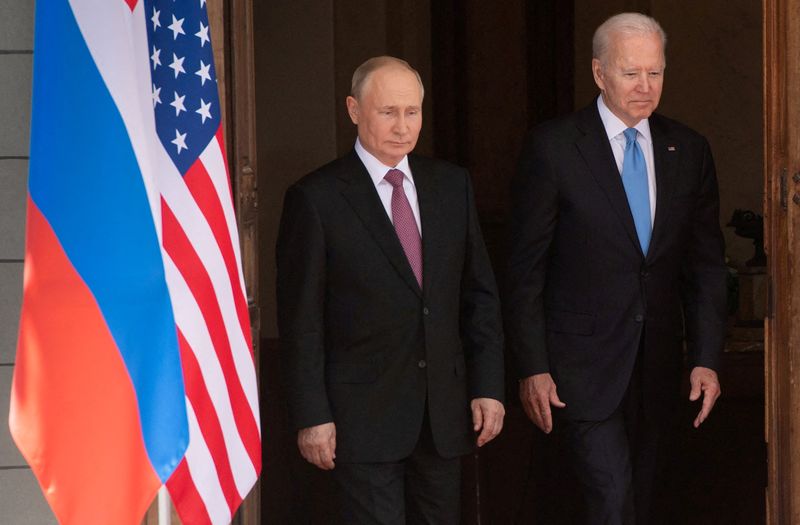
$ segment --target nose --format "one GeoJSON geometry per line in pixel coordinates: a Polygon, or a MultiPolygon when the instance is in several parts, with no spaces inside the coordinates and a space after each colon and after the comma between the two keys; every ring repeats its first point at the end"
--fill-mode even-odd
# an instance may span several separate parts
{"type": "Polygon", "coordinates": [[[404,135],[408,131],[409,127],[405,115],[401,113],[395,120],[394,129],[395,133],[399,135],[404,135]]]}
{"type": "Polygon", "coordinates": [[[650,79],[648,74],[645,71],[639,78],[638,87],[639,91],[645,93],[649,92],[650,88],[650,79]]]}

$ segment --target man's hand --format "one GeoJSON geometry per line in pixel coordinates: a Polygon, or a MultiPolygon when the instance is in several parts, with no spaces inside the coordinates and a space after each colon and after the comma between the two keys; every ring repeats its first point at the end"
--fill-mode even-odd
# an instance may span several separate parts
{"type": "Polygon", "coordinates": [[[487,443],[496,437],[502,429],[505,412],[503,404],[495,399],[487,398],[476,398],[471,401],[472,416],[475,432],[481,431],[477,439],[477,445],[480,447],[487,443]]]}
{"type": "Polygon", "coordinates": [[[562,409],[567,405],[559,399],[556,390],[556,386],[550,374],[548,372],[527,377],[520,381],[519,388],[519,393],[522,404],[526,414],[544,433],[551,433],[553,426],[552,422],[551,405],[562,409]]]}
{"type": "Polygon", "coordinates": [[[331,470],[335,467],[336,429],[333,422],[323,424],[305,428],[298,431],[298,436],[297,440],[299,449],[301,454],[307,461],[324,470],[331,470]]]}
{"type": "Polygon", "coordinates": [[[693,425],[696,429],[706,420],[714,406],[715,403],[721,394],[721,389],[717,374],[714,370],[699,366],[692,369],[690,376],[690,381],[691,389],[689,397],[690,401],[694,401],[698,400],[702,392],[703,397],[701,409],[694,421],[693,425]]]}

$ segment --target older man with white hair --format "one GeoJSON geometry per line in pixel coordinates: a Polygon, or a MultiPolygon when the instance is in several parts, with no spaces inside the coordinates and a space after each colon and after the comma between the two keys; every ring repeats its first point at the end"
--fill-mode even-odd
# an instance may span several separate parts
{"type": "Polygon", "coordinates": [[[531,131],[525,143],[515,184],[509,279],[508,335],[517,361],[521,400],[529,418],[546,433],[556,428],[563,437],[587,501],[587,524],[650,524],[658,521],[650,512],[655,474],[664,461],[665,431],[673,420],[679,398],[684,340],[689,351],[691,400],[703,399],[693,426],[697,427],[707,418],[721,392],[716,371],[724,337],[726,293],[723,238],[719,226],[718,188],[708,141],[687,127],[656,113],[664,80],[666,35],[656,20],[638,13],[624,13],[609,18],[594,33],[592,71],[601,95],[588,107],[565,118],[546,123],[531,131]]]}

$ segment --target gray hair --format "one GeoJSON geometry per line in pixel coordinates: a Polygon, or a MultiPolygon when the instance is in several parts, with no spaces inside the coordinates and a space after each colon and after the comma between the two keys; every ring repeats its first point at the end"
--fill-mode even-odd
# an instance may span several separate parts
{"type": "Polygon", "coordinates": [[[660,37],[662,45],[662,49],[665,49],[667,41],[666,34],[658,22],[653,18],[643,14],[634,12],[615,14],[598,27],[594,34],[592,42],[593,50],[593,58],[600,60],[603,64],[611,43],[612,36],[616,34],[645,36],[655,34],[660,37]]]}
{"type": "Polygon", "coordinates": [[[364,87],[372,73],[383,67],[390,66],[396,66],[407,70],[413,73],[416,77],[420,86],[421,96],[424,97],[424,87],[420,75],[407,61],[397,58],[389,56],[377,56],[367,60],[358,67],[353,74],[350,94],[358,101],[363,92],[364,87]]]}

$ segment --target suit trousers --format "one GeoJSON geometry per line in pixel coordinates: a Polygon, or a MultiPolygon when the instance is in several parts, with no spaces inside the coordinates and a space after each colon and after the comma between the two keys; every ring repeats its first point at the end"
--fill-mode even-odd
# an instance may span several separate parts
{"type": "MultiPolygon", "coordinates": [[[[657,474],[663,473],[670,425],[655,417],[652,410],[645,406],[642,385],[642,350],[640,349],[628,388],[619,406],[608,419],[600,421],[572,421],[561,418],[561,435],[583,493],[585,505],[585,523],[592,525],[649,525],[657,522],[651,512],[657,474]]],[[[655,411],[669,419],[672,414],[655,411]]]]}
{"type": "Polygon", "coordinates": [[[426,411],[417,445],[409,457],[396,462],[376,463],[337,463],[333,471],[333,477],[338,488],[341,509],[345,523],[349,525],[457,525],[460,521],[461,457],[441,458],[435,448],[426,411]]]}

